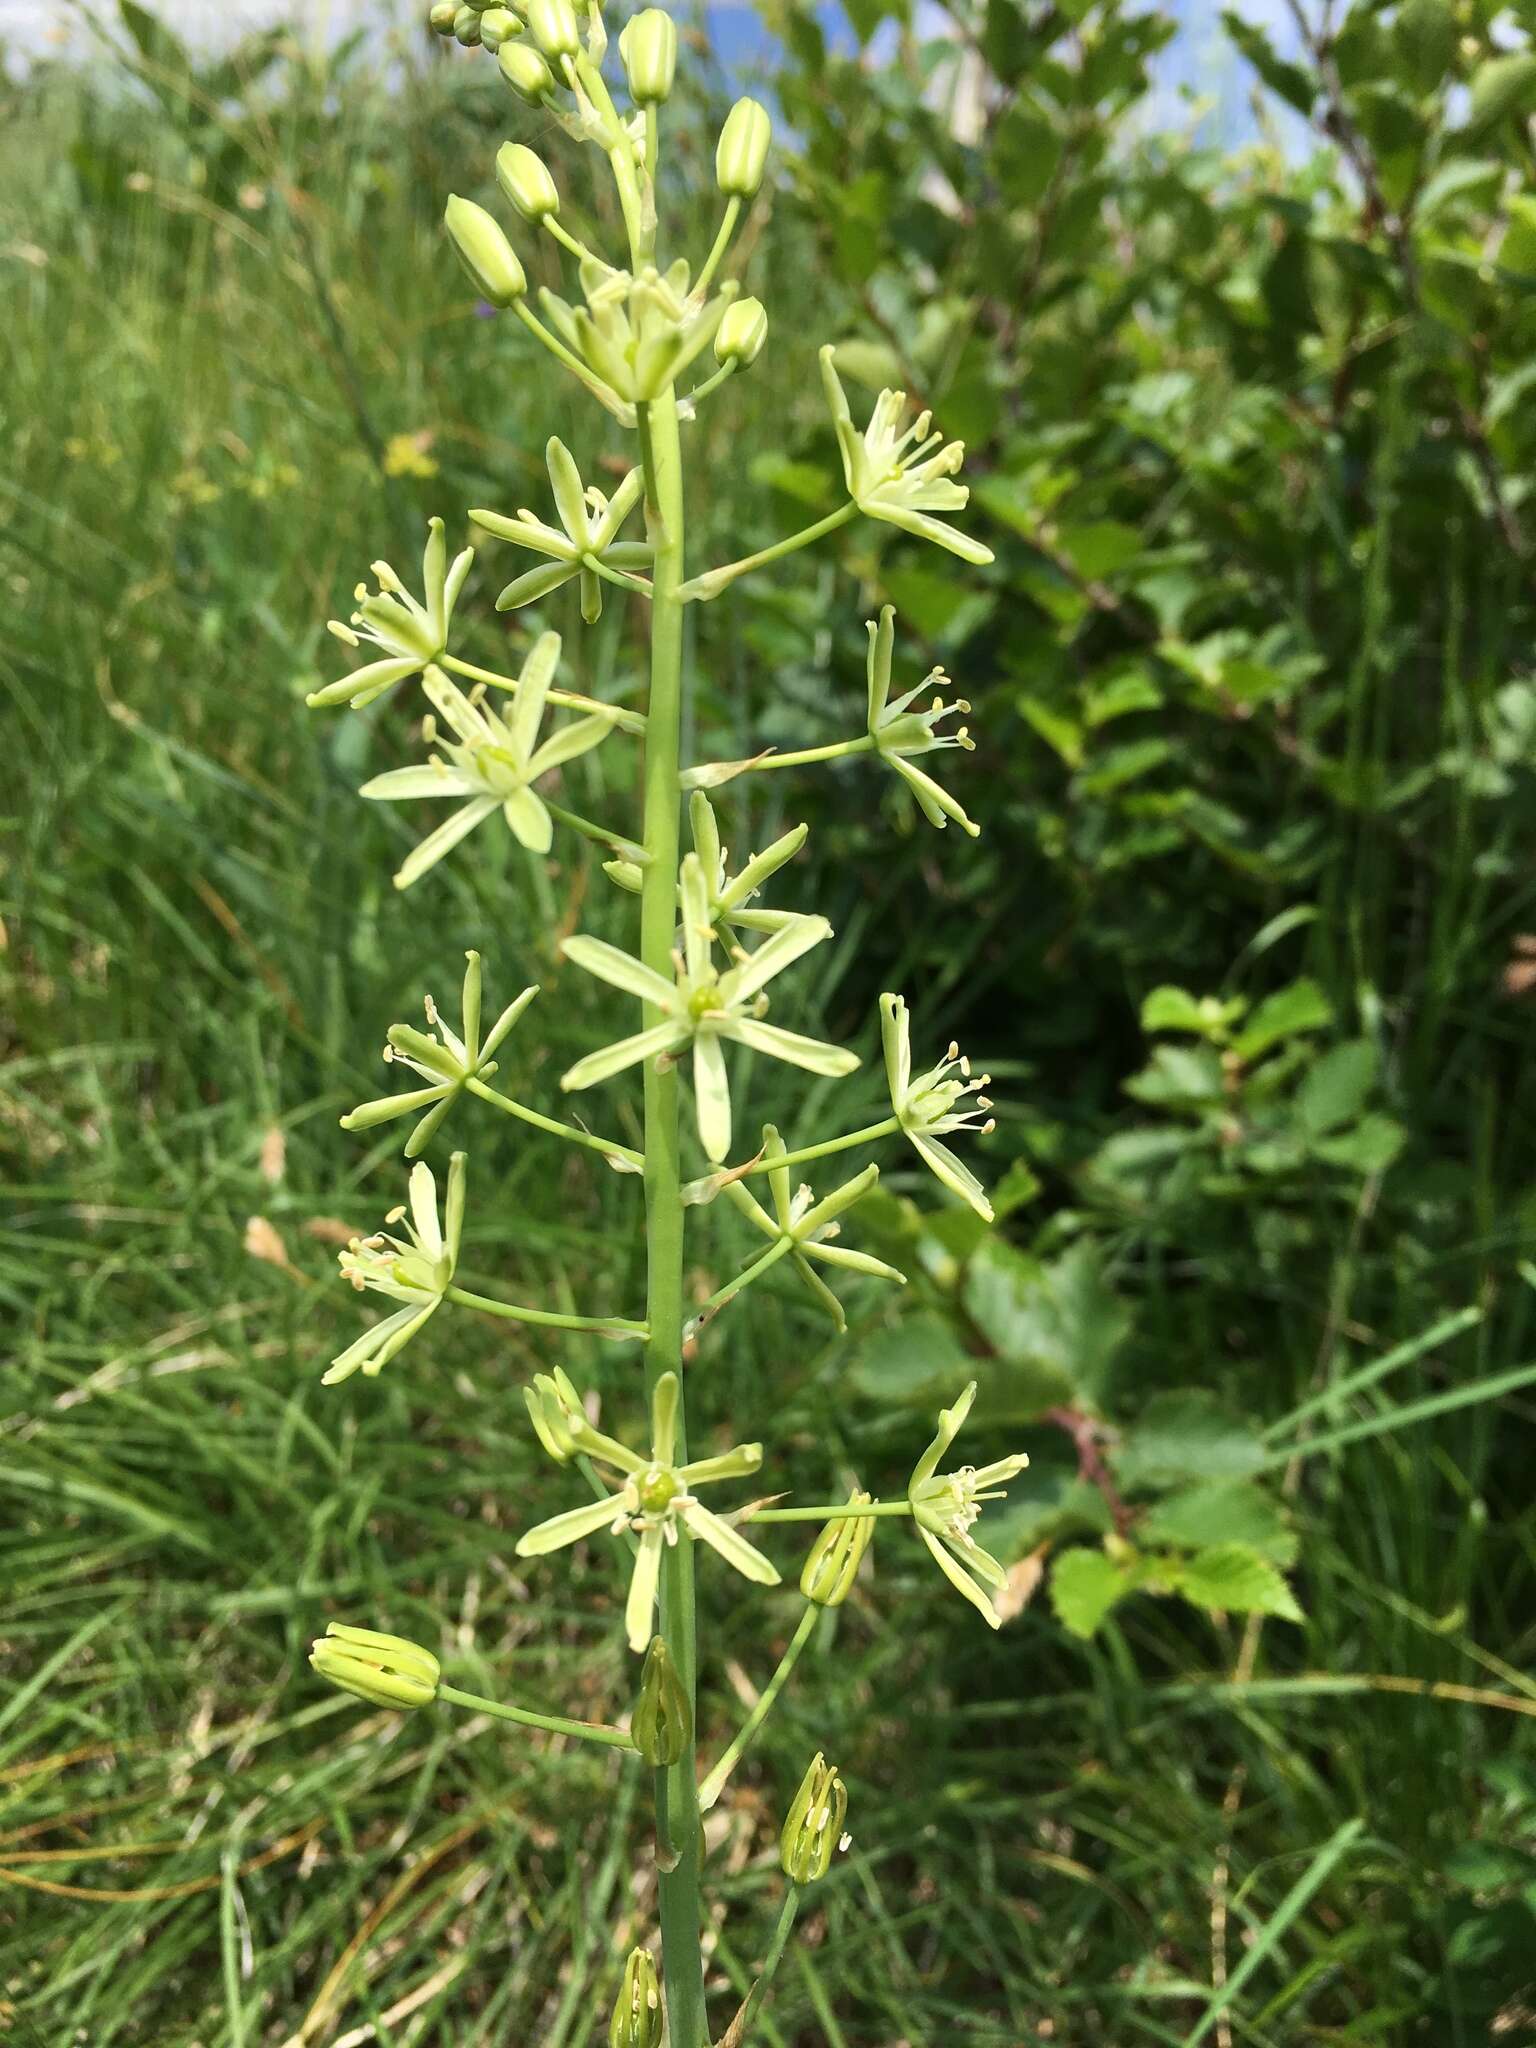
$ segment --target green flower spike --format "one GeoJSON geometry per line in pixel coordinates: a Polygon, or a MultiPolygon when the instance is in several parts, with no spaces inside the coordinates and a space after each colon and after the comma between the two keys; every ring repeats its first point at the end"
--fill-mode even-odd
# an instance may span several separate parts
{"type": "Polygon", "coordinates": [[[943,1060],[914,1079],[911,1069],[910,1018],[902,996],[886,992],[880,999],[882,1041],[892,1107],[902,1130],[934,1175],[989,1222],[994,1215],[982,1183],[941,1140],[942,1135],[961,1130],[992,1131],[994,1119],[977,1114],[993,1106],[981,1091],[990,1083],[987,1075],[972,1078],[970,1064],[952,1041],[943,1060]],[[963,1105],[972,1094],[976,1097],[975,1110],[963,1105]]]}
{"type": "MultiPolygon", "coordinates": [[[[772,1241],[788,1241],[793,1248],[788,1254],[798,1274],[841,1333],[846,1326],[842,1305],[813,1268],[812,1260],[904,1284],[906,1275],[872,1255],[831,1243],[840,1229],[836,1219],[872,1189],[879,1179],[879,1166],[871,1165],[817,1204],[809,1187],[803,1185],[792,1195],[789,1168],[770,1163],[768,1176],[775,1212],[771,1216],[739,1179],[725,1182],[725,1196],[772,1241]]],[[[787,1150],[775,1126],[763,1126],[763,1156],[771,1163],[782,1158],[787,1150]]]]}
{"type": "Polygon", "coordinates": [[[643,471],[637,466],[628,473],[610,499],[597,486],[584,488],[571,454],[557,437],[551,437],[545,453],[554,500],[563,531],[543,522],[525,507],[513,518],[483,509],[471,510],[470,520],[492,535],[550,558],[546,565],[526,572],[505,587],[495,602],[499,612],[514,609],[543,598],[574,577],[580,577],[581,615],[589,625],[601,616],[602,592],[599,564],[626,574],[650,567],[654,550],[644,542],[618,542],[617,533],[643,494],[643,471]]]}
{"type": "Polygon", "coordinates": [[[554,829],[550,812],[532,786],[542,775],[599,745],[615,727],[613,717],[588,715],[556,731],[541,746],[536,742],[561,645],[559,634],[546,633],[534,644],[521,673],[510,715],[504,718],[488,706],[481,686],[466,696],[441,670],[431,666],[423,678],[427,697],[456,738],[440,740],[433,720],[424,727],[429,744],[439,743],[442,751],[425,764],[388,771],[364,784],[359,794],[372,800],[395,801],[459,796],[467,801],[415,848],[394,877],[396,888],[408,889],[499,807],[518,842],[536,854],[548,853],[554,829]]]}
{"type": "Polygon", "coordinates": [[[439,1660],[421,1646],[396,1636],[332,1622],[325,1637],[314,1641],[309,1659],[311,1665],[325,1680],[373,1705],[405,1710],[428,1704],[437,1697],[440,1674],[439,1660]]]}
{"type": "Polygon", "coordinates": [[[972,752],[975,746],[964,725],[952,734],[940,735],[934,730],[938,722],[952,713],[966,713],[971,707],[961,698],[947,704],[939,693],[927,710],[912,709],[915,700],[930,688],[941,693],[950,679],[936,666],[923,681],[890,703],[895,608],[883,607],[879,622],[867,621],[868,734],[878,754],[907,782],[928,822],[941,830],[951,818],[974,838],[981,830],[966,814],[960,804],[929,775],[913,766],[910,757],[953,746],[972,752]]]}
{"type": "Polygon", "coordinates": [[[963,510],[969,499],[969,489],[952,481],[963,463],[964,446],[958,441],[945,443],[941,433],[930,432],[931,414],[925,410],[904,431],[901,425],[910,402],[905,393],[888,389],[879,393],[869,425],[861,435],[855,428],[835,363],[835,349],[829,343],[820,352],[823,381],[837,436],[849,495],[866,516],[889,523],[931,541],[976,566],[992,562],[992,551],[933,514],[963,510]]]}
{"type": "Polygon", "coordinates": [[[800,1885],[816,1882],[825,1876],[835,1850],[848,1846],[843,1831],[847,1802],[846,1789],[836,1769],[818,1752],[809,1766],[781,1831],[781,1866],[787,1878],[800,1885]]]}
{"type": "Polygon", "coordinates": [[[332,619],[327,630],[354,649],[366,642],[383,649],[383,657],[307,696],[306,703],[316,709],[345,703],[357,710],[443,656],[453,611],[474,557],[474,549],[466,548],[448,564],[443,520],[432,517],[423,562],[423,603],[411,597],[390,565],[379,560],[370,566],[380,589],[373,593],[361,582],[354,593],[359,606],[348,625],[332,619]]]}
{"type": "Polygon", "coordinates": [[[937,1435],[912,1472],[907,1493],[920,1537],[947,1578],[995,1630],[1001,1625],[992,1596],[1007,1582],[1004,1568],[969,1534],[984,1502],[1004,1498],[1003,1488],[1030,1463],[1026,1455],[1016,1454],[980,1468],[966,1466],[951,1474],[938,1475],[938,1468],[970,1411],[978,1388],[973,1380],[952,1408],[940,1412],[937,1435]]]}
{"type": "Polygon", "coordinates": [[[651,1641],[663,1546],[677,1543],[681,1532],[708,1544],[747,1579],[764,1586],[779,1583],[778,1569],[728,1522],[706,1509],[693,1495],[692,1487],[753,1474],[763,1462],[761,1445],[753,1444],[680,1466],[673,1466],[679,1385],[676,1375],[668,1372],[657,1383],[654,1399],[652,1449],[648,1460],[598,1432],[587,1422],[578,1403],[563,1414],[575,1448],[624,1475],[617,1494],[563,1513],[527,1531],[515,1547],[520,1557],[541,1556],[608,1528],[616,1533],[630,1530],[640,1538],[626,1608],[626,1629],[631,1650],[643,1652],[651,1641]]]}
{"type": "Polygon", "coordinates": [[[391,1226],[409,1216],[405,1241],[381,1231],[366,1239],[355,1239],[338,1257],[342,1274],[360,1291],[376,1292],[403,1304],[337,1356],[321,1379],[324,1385],[338,1384],[359,1371],[374,1378],[438,1310],[453,1279],[462,1233],[465,1197],[465,1154],[455,1152],[449,1165],[443,1221],[440,1228],[435,1177],[423,1161],[415,1164],[408,1182],[408,1204],[391,1211],[385,1220],[391,1226]]]}
{"type": "Polygon", "coordinates": [[[470,1080],[486,1080],[497,1070],[492,1055],[539,991],[537,985],[526,988],[499,1016],[482,1043],[479,1038],[481,1011],[481,962],[479,952],[469,951],[462,998],[462,1036],[447,1027],[429,994],[424,1001],[430,1032],[424,1033],[402,1023],[389,1027],[383,1060],[409,1067],[427,1086],[363,1103],[339,1120],[345,1130],[364,1130],[420,1111],[424,1112],[406,1142],[405,1156],[413,1160],[423,1151],[470,1080]]]}
{"type": "Polygon", "coordinates": [[[770,980],[831,934],[826,918],[799,915],[721,975],[712,959],[716,934],[709,915],[708,888],[698,853],[685,856],[680,871],[683,950],[675,959],[674,983],[637,959],[598,939],[579,935],[563,942],[563,953],[594,976],[650,1004],[662,1014],[658,1022],[577,1062],[562,1078],[561,1087],[572,1091],[602,1081],[645,1059],[673,1056],[691,1043],[699,1141],[712,1162],[724,1160],[731,1142],[731,1106],[723,1046],[727,1039],[811,1072],[834,1078],[851,1073],[860,1063],[856,1054],[761,1021],[762,991],[770,980]]]}

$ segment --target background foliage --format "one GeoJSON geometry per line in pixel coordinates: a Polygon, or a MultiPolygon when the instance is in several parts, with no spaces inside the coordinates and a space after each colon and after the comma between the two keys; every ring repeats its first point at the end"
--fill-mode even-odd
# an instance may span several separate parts
{"type": "MultiPolygon", "coordinates": [[[[724,793],[736,845],[811,821],[794,889],[839,928],[805,1024],[853,1034],[892,985],[995,1074],[992,1232],[898,1168],[868,1219],[913,1277],[901,1303],[855,1294],[845,1341],[773,1284],[716,1332],[711,1368],[734,1436],[788,1428],[794,1485],[899,1479],[941,1399],[979,1373],[988,1420],[1036,1458],[999,1529],[1017,1615],[994,1642],[908,1547],[888,1541],[711,1833],[725,1904],[714,1975],[739,1982],[772,1923],[775,1818],[814,1745],[842,1761],[857,1836],[767,2035],[784,2042],[1477,2042],[1532,2030],[1536,1873],[1529,1338],[1532,613],[1535,66],[1524,12],[1411,0],[1266,32],[1227,17],[1257,99],[1253,141],[1222,155],[1155,115],[1146,70],[1172,23],[1120,0],[955,8],[932,34],[874,4],[850,8],[858,55],[834,55],[811,14],[768,2],[789,146],[749,275],[774,316],[774,344],[701,429],[696,465],[735,479],[706,509],[700,564],[830,509],[836,468],[809,347],[834,333],[851,379],[904,382],[967,440],[992,571],[953,573],[883,529],[852,528],[837,559],[698,612],[694,687],[725,753],[842,736],[860,700],[864,617],[894,601],[910,661],[943,660],[972,702],[980,748],[954,780],[985,836],[959,860],[862,766],[724,793]]],[[[408,561],[428,511],[538,501],[545,434],[577,442],[562,390],[464,296],[436,222],[508,132],[539,142],[485,63],[429,62],[418,38],[358,40],[322,58],[274,34],[206,67],[128,4],[97,61],[10,84],[0,126],[0,571],[6,587],[4,1293],[16,1339],[0,1372],[5,1584],[0,1690],[0,2024],[25,2043],[585,2042],[616,1975],[606,1929],[649,1925],[614,1767],[469,1724],[365,1715],[310,1683],[302,1646],[333,1612],[441,1641],[468,1683],[611,1717],[628,1703],[600,1558],[569,1576],[508,1571],[516,1531],[555,1505],[514,1396],[545,1342],[440,1317],[432,1350],[353,1397],[319,1394],[317,1368],[356,1319],[330,1258],[397,1196],[390,1133],[364,1153],[334,1118],[380,1085],[368,1050],[481,943],[494,999],[536,977],[551,991],[510,1054],[525,1096],[610,1030],[600,994],[559,970],[550,934],[629,915],[580,847],[546,885],[492,840],[405,904],[387,886],[405,826],[355,803],[356,782],[400,751],[400,707],[326,724],[301,704],[333,659],[319,629],[373,555],[408,561]]],[[[636,1291],[633,1189],[477,1123],[468,1264],[525,1299],[636,1291]]],[[[726,1659],[706,1703],[716,1738],[767,1674],[793,1604],[731,1608],[714,1584],[726,1659]]],[[[693,71],[674,217],[702,235],[723,78],[693,71]]],[[[552,601],[582,688],[638,688],[617,602],[589,635],[552,601]]],[[[609,748],[574,768],[586,811],[628,798],[609,748]]],[[[464,609],[495,653],[491,558],[464,609]]],[[[746,1253],[722,1222],[700,1298],[746,1253]]],[[[833,1112],[877,1114],[877,1061],[833,1112]]],[[[617,1396],[623,1362],[582,1359],[617,1396]]]]}

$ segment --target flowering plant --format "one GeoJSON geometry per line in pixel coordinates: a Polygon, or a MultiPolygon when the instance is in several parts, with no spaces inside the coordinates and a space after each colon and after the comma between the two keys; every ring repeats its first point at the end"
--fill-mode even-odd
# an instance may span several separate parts
{"type": "MultiPolygon", "coordinates": [[[[691,1343],[718,1311],[783,1259],[840,1329],[844,1314],[830,1280],[848,1271],[900,1285],[894,1266],[835,1239],[880,1174],[873,1162],[820,1197],[793,1184],[792,1169],[901,1135],[949,1190],[989,1216],[986,1192],[942,1138],[989,1125],[986,1098],[957,1049],[914,1073],[907,1003],[891,993],[879,1005],[891,1114],[878,1123],[792,1147],[769,1125],[756,1152],[731,1165],[741,1102],[741,1047],[832,1080],[858,1067],[859,1054],[767,1021],[768,989],[831,934],[826,919],[762,904],[759,892],[805,843],[801,826],[732,873],[708,791],[741,776],[867,753],[897,773],[930,824],[976,831],[957,799],[913,760],[969,737],[936,729],[953,711],[938,671],[891,699],[896,620],[889,605],[871,625],[865,729],[843,743],[743,762],[682,763],[683,611],[863,514],[979,565],[990,552],[947,519],[966,508],[961,449],[889,390],[857,430],[829,347],[820,356],[848,497],[837,512],[749,557],[687,576],[684,430],[714,390],[753,363],[767,339],[767,312],[727,275],[737,227],[763,185],[771,125],[765,108],[742,98],[724,123],[715,162],[724,215],[702,265],[658,253],[659,117],[676,75],[677,31],[659,7],[635,15],[618,41],[630,109],[621,111],[604,70],[609,41],[597,0],[580,20],[569,0],[455,7],[443,0],[431,12],[438,32],[493,52],[510,88],[610,166],[628,243],[619,262],[601,257],[566,224],[556,177],[527,143],[505,144],[495,174],[515,213],[575,260],[576,295],[531,294],[524,264],[491,212],[458,195],[447,200],[446,230],[478,293],[513,316],[634,440],[634,457],[612,495],[584,485],[576,459],[558,438],[544,450],[557,525],[531,511],[470,513],[477,531],[539,558],[501,590],[498,608],[519,611],[575,580],[584,621],[598,618],[606,585],[646,607],[650,687],[643,714],[557,687],[560,636],[538,632],[515,676],[473,666],[453,651],[453,624],[473,550],[449,563],[443,522],[431,521],[419,602],[382,562],[340,639],[381,655],[313,695],[317,707],[364,706],[384,690],[420,678],[428,759],[378,774],[360,792],[371,800],[451,803],[394,876],[413,889],[496,814],[535,860],[566,830],[604,846],[611,882],[640,899],[634,950],[581,933],[563,939],[566,960],[640,1005],[637,1026],[568,1068],[562,1090],[591,1090],[640,1069],[645,1143],[637,1150],[515,1100],[491,1086],[495,1052],[538,992],[527,988],[481,1033],[482,960],[471,952],[457,1032],[427,998],[427,1031],[395,1025],[385,1052],[422,1085],[360,1105],[342,1121],[355,1130],[408,1118],[406,1230],[355,1241],[341,1257],[345,1276],[396,1306],[333,1360],[327,1381],[379,1374],[446,1305],[641,1345],[635,1408],[609,1432],[563,1366],[525,1390],[532,1431],[551,1459],[582,1474],[595,1496],[523,1531],[516,1553],[535,1561],[607,1529],[633,1547],[624,1633],[643,1663],[629,1728],[583,1723],[465,1694],[444,1683],[434,1653],[378,1631],[334,1624],[311,1659],[320,1674],[375,1705],[462,1705],[636,1754],[655,1769],[660,1971],[644,1945],[626,1963],[609,2039],[639,2047],[703,2048],[714,2036],[704,1997],[700,1825],[779,1694],[822,1609],[847,1599],[881,1519],[905,1521],[955,1588],[995,1626],[1000,1567],[970,1532],[982,1508],[1025,1464],[1020,1455],[940,1473],[975,1391],[946,1411],[903,1496],[783,1506],[708,1494],[759,1473],[762,1444],[690,1456],[685,1399],[691,1343]],[[642,1179],[647,1253],[646,1301],[638,1315],[564,1313],[467,1292],[456,1272],[467,1199],[466,1155],[452,1153],[442,1211],[427,1153],[450,1115],[467,1122],[471,1098],[642,1179]],[[702,1548],[754,1586],[779,1585],[782,1571],[762,1543],[776,1522],[820,1525],[798,1580],[805,1610],[782,1661],[737,1735],[700,1778],[696,1754],[695,1564],[702,1548]],[[561,766],[608,741],[642,748],[642,815],[633,838],[556,800],[561,766]],[[767,1240],[766,1248],[684,1324],[684,1235],[722,1194],[767,1240]],[[645,538],[619,536],[643,504],[645,538]],[[703,1173],[683,1179],[695,1133],[703,1173]],[[685,795],[693,845],[679,845],[685,795]]],[[[763,1969],[720,2039],[738,2048],[753,2029],[806,1886],[825,1878],[845,1837],[846,1787],[819,1753],[789,1809],[782,1836],[783,1910],[763,1969]]]]}

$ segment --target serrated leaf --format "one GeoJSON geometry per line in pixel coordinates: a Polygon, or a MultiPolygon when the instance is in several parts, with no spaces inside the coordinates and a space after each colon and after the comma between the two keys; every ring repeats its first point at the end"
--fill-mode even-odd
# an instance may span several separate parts
{"type": "Polygon", "coordinates": [[[1269,87],[1300,113],[1309,114],[1317,89],[1314,78],[1299,65],[1279,55],[1265,30],[1230,10],[1224,10],[1221,19],[1235,45],[1269,87]]]}
{"type": "Polygon", "coordinates": [[[1134,1577],[1102,1551],[1079,1547],[1068,1550],[1058,1559],[1051,1574],[1050,1593],[1052,1609],[1064,1628],[1081,1640],[1091,1639],[1118,1601],[1134,1589],[1134,1577]]]}
{"type": "Polygon", "coordinates": [[[1234,1048],[1242,1059],[1250,1062],[1283,1038],[1324,1028],[1332,1021],[1333,1013],[1330,1001],[1316,982],[1305,977],[1276,992],[1259,1004],[1234,1042],[1234,1048]]]}
{"type": "Polygon", "coordinates": [[[1401,1150],[1407,1136],[1402,1126],[1390,1117],[1375,1112],[1362,1118],[1352,1128],[1321,1140],[1313,1148],[1317,1156],[1330,1164],[1368,1175],[1384,1172],[1401,1150]]]}
{"type": "Polygon", "coordinates": [[[1360,1115],[1376,1077],[1379,1059],[1374,1044],[1361,1038],[1336,1046],[1319,1058],[1305,1077],[1296,1097],[1296,1107],[1301,1123],[1310,1135],[1323,1136],[1360,1115]]]}
{"type": "Polygon", "coordinates": [[[1213,1612],[1261,1614],[1301,1623],[1304,1618],[1284,1577],[1273,1564],[1243,1543],[1231,1542],[1212,1546],[1179,1567],[1171,1580],[1177,1591],[1194,1604],[1213,1612]]]}
{"type": "MultiPolygon", "coordinates": [[[[1129,1331],[1130,1315],[1104,1279],[1102,1255],[1094,1245],[1083,1239],[1049,1264],[1033,1259],[994,1235],[980,1246],[967,1267],[962,1299],[967,1313],[1004,1362],[1033,1368],[1032,1395],[1046,1396],[1032,1412],[1081,1397],[1095,1402],[1103,1393],[1116,1356],[1129,1331]]],[[[1014,1419],[1024,1419],[1017,1404],[1010,1410],[1014,1419]]]]}
{"type": "Polygon", "coordinates": [[[1138,1422],[1124,1435],[1114,1460],[1119,1479],[1126,1488],[1191,1481],[1235,1480],[1250,1477],[1266,1463],[1267,1447],[1254,1431],[1229,1416],[1209,1394],[1195,1390],[1173,1390],[1152,1397],[1138,1422]]]}
{"type": "Polygon", "coordinates": [[[1175,1548],[1201,1550],[1226,1541],[1244,1544],[1273,1564],[1285,1568],[1295,1562],[1299,1542],[1278,1504],[1257,1486],[1246,1482],[1196,1484],[1157,1502],[1137,1528],[1146,1541],[1175,1548]]]}
{"type": "Polygon", "coordinates": [[[1166,1044],[1156,1047],[1148,1066],[1124,1084],[1126,1093],[1146,1104],[1169,1108],[1191,1109],[1222,1104],[1225,1094],[1220,1056],[1212,1047],[1166,1044]]]}
{"type": "Polygon", "coordinates": [[[1493,58],[1479,67],[1472,81],[1468,116],[1464,131],[1467,136],[1482,135],[1506,117],[1530,111],[1536,104],[1536,55],[1523,51],[1493,58]]]}

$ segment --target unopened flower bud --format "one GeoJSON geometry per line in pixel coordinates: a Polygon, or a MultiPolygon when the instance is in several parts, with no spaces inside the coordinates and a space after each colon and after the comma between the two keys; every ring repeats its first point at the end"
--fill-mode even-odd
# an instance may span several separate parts
{"type": "Polygon", "coordinates": [[[527,13],[528,26],[533,39],[545,56],[552,59],[574,57],[579,53],[580,45],[577,18],[570,0],[528,0],[527,13]]]}
{"type": "Polygon", "coordinates": [[[658,1768],[677,1764],[685,1753],[692,1736],[691,1718],[687,1696],[663,1637],[654,1636],[643,1665],[640,1689],[630,1729],[638,1753],[649,1763],[658,1768]]]}
{"type": "Polygon", "coordinates": [[[445,211],[445,224],[464,267],[481,294],[495,306],[506,307],[526,293],[527,281],[523,268],[497,221],[484,209],[458,195],[450,195],[445,211]]]}
{"type": "Polygon", "coordinates": [[[309,1661],[315,1671],[340,1688],[375,1705],[407,1710],[429,1703],[436,1697],[440,1674],[439,1661],[421,1646],[395,1636],[332,1622],[325,1637],[313,1642],[309,1661]]]}
{"type": "Polygon", "coordinates": [[[633,17],[619,36],[620,51],[632,97],[637,105],[645,106],[665,101],[672,91],[676,69],[677,43],[676,26],[671,16],[660,7],[650,7],[633,17]]]}
{"type": "Polygon", "coordinates": [[[521,34],[521,23],[511,10],[503,6],[496,6],[481,12],[479,19],[481,40],[484,48],[496,53],[510,39],[521,34]]]}
{"type": "Polygon", "coordinates": [[[545,58],[537,51],[522,41],[507,41],[498,51],[498,61],[502,75],[515,92],[532,104],[538,105],[555,90],[556,81],[545,58]]]}
{"type": "Polygon", "coordinates": [[[451,37],[454,32],[456,17],[459,10],[455,0],[436,0],[429,12],[429,24],[434,33],[444,37],[451,37]]]}
{"type": "Polygon", "coordinates": [[[560,198],[555,182],[546,164],[532,149],[523,144],[509,142],[502,146],[496,157],[496,175],[501,188],[514,207],[523,218],[536,225],[560,212],[560,198]]]}
{"type": "Polygon", "coordinates": [[[659,2048],[663,2038],[663,2023],[660,1991],[654,1962],[646,1950],[636,1947],[626,1961],[621,1988],[613,2011],[608,2034],[610,2048],[659,2048]]]}
{"type": "Polygon", "coordinates": [[[480,15],[475,9],[465,5],[457,9],[453,24],[453,33],[461,45],[467,48],[478,47],[481,42],[480,15]]]}
{"type": "Polygon", "coordinates": [[[751,366],[761,351],[767,335],[767,317],[762,303],[753,297],[731,303],[728,307],[715,336],[714,351],[719,364],[734,363],[744,367],[751,366]]]}
{"type": "Polygon", "coordinates": [[[733,105],[722,128],[717,147],[716,172],[718,189],[727,197],[750,199],[756,194],[762,182],[771,132],[770,116],[762,105],[751,98],[742,98],[733,105]]]}
{"type": "MultiPolygon", "coordinates": [[[[875,1531],[873,1517],[858,1516],[834,1520],[825,1526],[809,1554],[801,1576],[800,1590],[807,1599],[821,1606],[841,1606],[851,1590],[861,1562],[875,1531]]],[[[871,1495],[855,1489],[850,1496],[849,1505],[868,1505],[871,1495]]]]}
{"type": "Polygon", "coordinates": [[[557,1463],[566,1464],[580,1449],[572,1426],[581,1416],[580,1403],[576,1390],[562,1370],[557,1367],[554,1377],[536,1373],[532,1385],[524,1387],[524,1397],[535,1432],[544,1450],[557,1463]]]}

